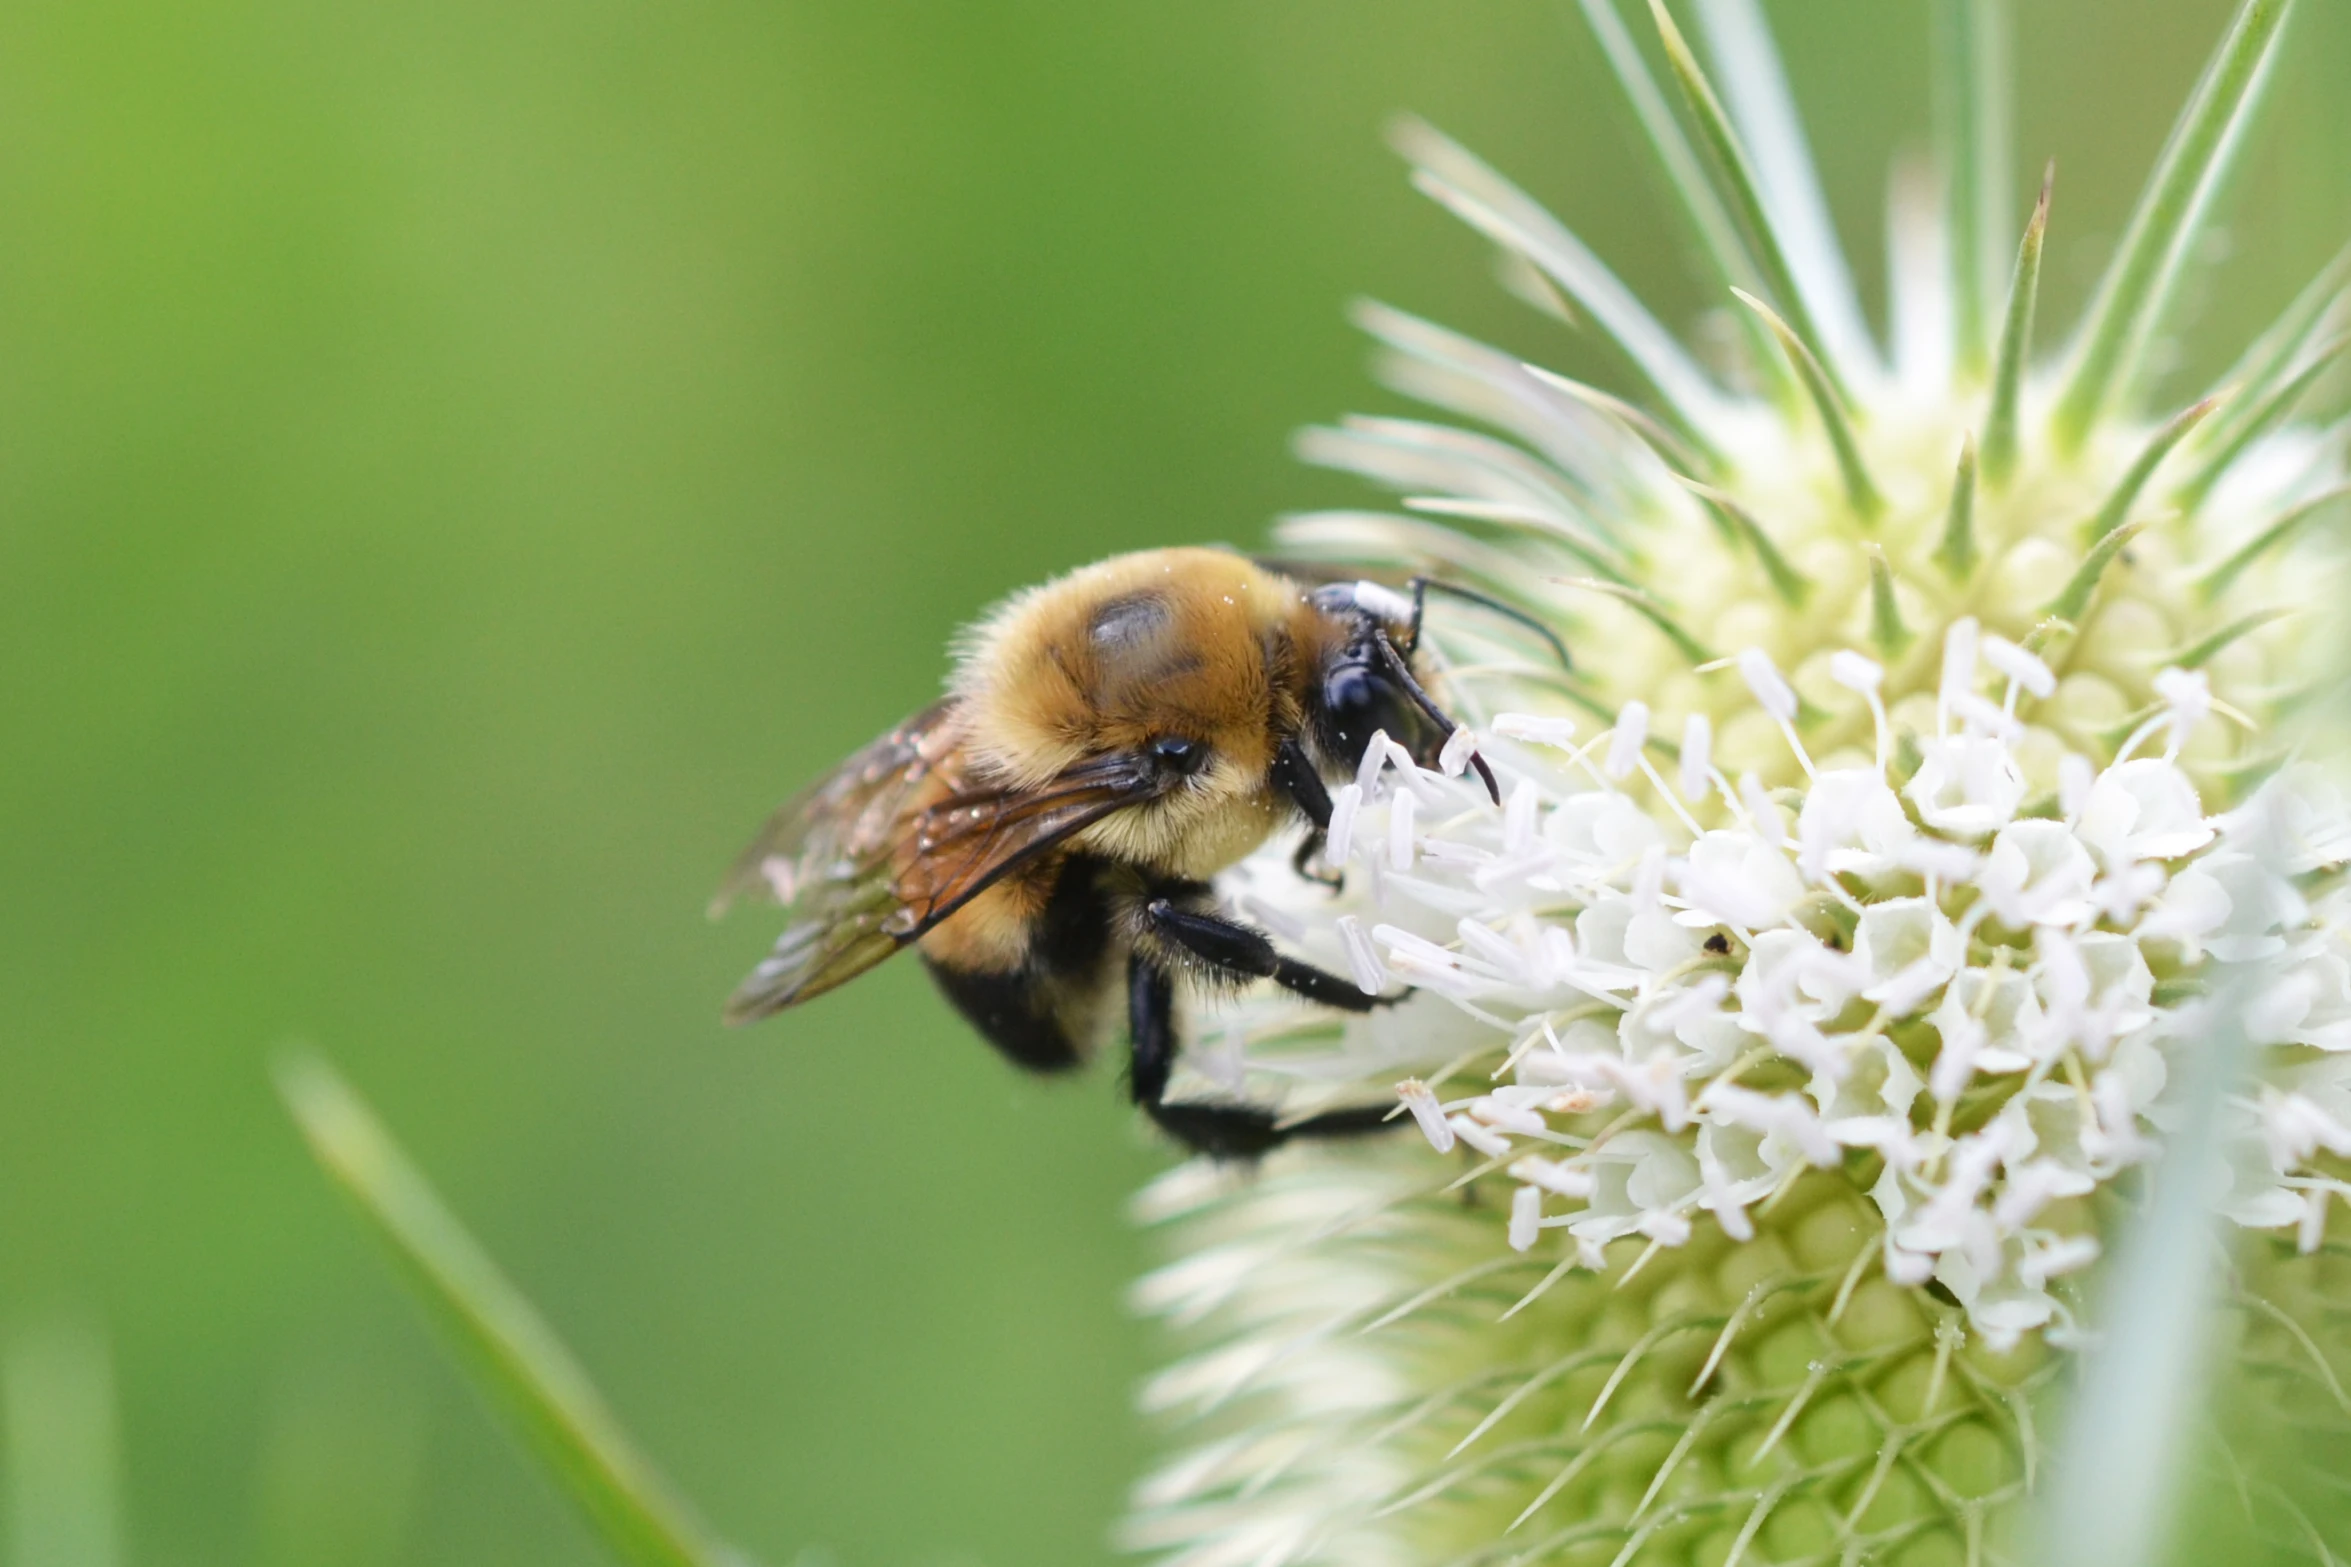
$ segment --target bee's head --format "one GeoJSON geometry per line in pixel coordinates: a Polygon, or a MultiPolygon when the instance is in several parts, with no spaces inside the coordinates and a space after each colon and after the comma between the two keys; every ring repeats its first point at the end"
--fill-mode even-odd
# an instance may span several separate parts
{"type": "Polygon", "coordinates": [[[1327,585],[1314,591],[1309,601],[1330,625],[1311,693],[1311,734],[1328,763],[1344,771],[1359,766],[1374,735],[1384,733],[1428,766],[1446,736],[1410,689],[1406,653],[1413,641],[1413,604],[1407,597],[1372,582],[1327,585]]]}

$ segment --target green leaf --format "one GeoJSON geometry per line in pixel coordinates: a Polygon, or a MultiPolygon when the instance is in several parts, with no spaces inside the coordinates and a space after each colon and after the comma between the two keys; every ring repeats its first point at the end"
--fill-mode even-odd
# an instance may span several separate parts
{"type": "Polygon", "coordinates": [[[2154,434],[2084,530],[2084,543],[2093,543],[2121,525],[2134,501],[2167,455],[2223,402],[2221,396],[2209,397],[2177,413],[2154,434]]]}
{"type": "Polygon", "coordinates": [[[2280,547],[2296,534],[2310,519],[2332,504],[2351,496],[2351,483],[2329,488],[2289,508],[2253,538],[2210,570],[2198,583],[2199,593],[2208,602],[2217,599],[2251,565],[2269,550],[2280,547]]]}
{"type": "Polygon", "coordinates": [[[2294,609],[2274,607],[2250,612],[2171,656],[2166,662],[2185,669],[2200,668],[2237,640],[2261,627],[2294,614],[2294,609]]]}
{"type": "Polygon", "coordinates": [[[1415,166],[1414,185],[1495,242],[1520,253],[1561,288],[1621,350],[1686,437],[1709,444],[1707,432],[1727,425],[1730,415],[1725,399],[1687,352],[1608,267],[1548,211],[1463,148],[1422,121],[1408,116],[1393,125],[1392,143],[1415,166]]]}
{"type": "Polygon", "coordinates": [[[1885,659],[1894,660],[1915,640],[1916,634],[1908,628],[1902,618],[1896,596],[1893,575],[1882,549],[1873,544],[1866,547],[1870,568],[1872,612],[1871,640],[1885,659]]]}
{"type": "Polygon", "coordinates": [[[112,1375],[106,1345],[94,1327],[66,1320],[12,1334],[0,1359],[0,1454],[6,1458],[5,1481],[6,1561],[22,1567],[117,1567],[124,1560],[119,1446],[112,1375]]]}
{"type": "Polygon", "coordinates": [[[1883,373],[1880,355],[1860,312],[1859,295],[1836,231],[1768,23],[1757,0],[1698,0],[1698,16],[1733,124],[1752,159],[1761,199],[1786,253],[1789,271],[1821,332],[1826,357],[1843,367],[1883,373]]]}
{"type": "Polygon", "coordinates": [[[2064,588],[2042,611],[2045,616],[2078,626],[2105,571],[2127,546],[2148,524],[2143,521],[2124,525],[2107,534],[2091,547],[2064,588]]]}
{"type": "Polygon", "coordinates": [[[1655,23],[1688,107],[1713,158],[1726,197],[1745,228],[1760,271],[1787,324],[1842,398],[1848,391],[1838,366],[1823,358],[1822,337],[1788,262],[1784,238],[1777,230],[1745,148],[1706,75],[1661,0],[1649,0],[1655,23]]]}
{"type": "MultiPolygon", "coordinates": [[[[1734,219],[1722,204],[1694,148],[1690,144],[1615,9],[1614,0],[1578,0],[1584,16],[1657,157],[1676,200],[1720,287],[1759,288],[1762,282],[1734,219]]],[[[1740,316],[1753,362],[1770,381],[1772,394],[1783,403],[1792,403],[1801,393],[1760,326],[1751,317],[1740,316]]]]}
{"type": "Polygon", "coordinates": [[[1884,510],[1884,498],[1868,471],[1845,403],[1823,367],[1791,326],[1764,302],[1741,291],[1733,291],[1738,299],[1765,321],[1772,330],[1810,396],[1828,435],[1851,506],[1864,521],[1874,521],[1884,510]]]}
{"type": "Polygon", "coordinates": [[[1709,509],[1735,540],[1742,541],[1753,551],[1775,593],[1793,609],[1803,606],[1814,583],[1789,562],[1753,513],[1730,494],[1692,479],[1684,478],[1679,481],[1709,509]]]}
{"type": "Polygon", "coordinates": [[[1559,578],[1562,583],[1614,598],[1628,606],[1658,629],[1694,667],[1711,662],[1715,656],[1685,628],[1655,597],[1639,587],[1587,578],[1559,578]]]}
{"type": "Polygon", "coordinates": [[[2293,0],[2242,0],[2231,26],[2178,119],[2094,299],[2054,412],[2054,431],[2061,447],[2074,451],[2120,393],[2160,315],[2178,267],[2195,240],[2239,130],[2259,100],[2275,40],[2293,0]]]}
{"type": "Polygon", "coordinates": [[[609,1407],[553,1331],[473,1240],[357,1094],[323,1060],[299,1055],[280,1065],[279,1089],[318,1162],[391,1248],[467,1370],[529,1448],[544,1462],[615,1555],[637,1567],[742,1567],[745,1558],[716,1542],[625,1435],[609,1407]]]}
{"type": "Polygon", "coordinates": [[[1973,437],[1963,439],[1942,539],[1933,557],[1947,575],[1955,581],[1964,582],[1972,573],[1977,557],[1973,519],[1978,470],[1978,456],[1973,437]]]}
{"type": "Polygon", "coordinates": [[[2189,478],[2179,488],[2175,496],[2184,511],[2197,510],[2233,464],[2257,440],[2285,419],[2312,385],[2328,372],[2351,342],[2351,338],[2339,338],[2317,349],[2308,363],[2258,401],[2189,478]]]}
{"type": "Polygon", "coordinates": [[[2054,171],[2053,164],[2045,173],[2041,191],[2019,247],[1995,360],[1992,397],[1981,454],[1982,475],[1996,487],[2004,483],[2015,467],[2019,444],[2018,426],[2023,370],[2029,357],[2054,171]]]}
{"type": "Polygon", "coordinates": [[[2007,0],[1936,0],[1933,40],[1936,136],[1946,184],[1959,368],[1966,375],[1982,375],[1989,367],[2000,280],[2012,253],[2011,107],[2009,101],[2009,18],[2007,0]]]}
{"type": "Polygon", "coordinates": [[[2279,317],[2252,342],[2231,369],[2215,383],[2216,393],[2225,389],[2230,407],[2204,431],[2199,444],[2216,445],[2228,442],[2250,410],[2258,407],[2344,297],[2351,284],[2351,245],[2345,247],[2302,289],[2279,317]]]}

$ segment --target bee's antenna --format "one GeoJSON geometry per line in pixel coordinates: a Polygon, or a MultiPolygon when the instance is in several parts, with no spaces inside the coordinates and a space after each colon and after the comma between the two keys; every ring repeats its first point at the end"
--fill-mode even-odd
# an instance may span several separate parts
{"type": "MultiPolygon", "coordinates": [[[[1438,726],[1441,735],[1449,738],[1459,726],[1433,700],[1415,678],[1406,659],[1397,649],[1384,630],[1375,627],[1371,635],[1390,671],[1421,711],[1438,726]]],[[[1497,806],[1501,803],[1498,781],[1483,755],[1473,749],[1469,759],[1497,806]]]]}
{"type": "Polygon", "coordinates": [[[1565,642],[1549,627],[1529,613],[1481,592],[1439,579],[1416,575],[1409,582],[1413,604],[1409,648],[1417,652],[1425,594],[1432,590],[1481,606],[1518,624],[1535,633],[1554,651],[1563,667],[1572,673],[1575,667],[1565,642]]]}

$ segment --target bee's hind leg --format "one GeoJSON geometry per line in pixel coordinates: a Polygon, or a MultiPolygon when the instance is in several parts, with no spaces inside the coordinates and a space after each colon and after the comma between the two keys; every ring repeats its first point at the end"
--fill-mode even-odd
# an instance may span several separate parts
{"type": "Polygon", "coordinates": [[[1392,1110],[1377,1106],[1335,1111],[1282,1125],[1264,1108],[1228,1102],[1168,1102],[1165,1096],[1179,1042],[1174,1021],[1174,977],[1138,952],[1129,959],[1129,1004],[1131,1035],[1130,1086],[1136,1103],[1165,1131],[1195,1152],[1219,1159],[1253,1160],[1291,1138],[1360,1135],[1386,1129],[1392,1110]]]}

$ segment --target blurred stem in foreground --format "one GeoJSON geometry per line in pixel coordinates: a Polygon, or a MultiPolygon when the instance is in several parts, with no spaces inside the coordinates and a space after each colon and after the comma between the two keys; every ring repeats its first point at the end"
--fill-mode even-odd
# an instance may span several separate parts
{"type": "Polygon", "coordinates": [[[554,1332],[450,1212],[360,1097],[323,1060],[297,1055],[279,1067],[278,1086],[314,1155],[391,1247],[468,1372],[531,1450],[545,1463],[617,1556],[641,1567],[741,1567],[747,1558],[718,1542],[626,1436],[613,1412],[554,1332]]]}
{"type": "Polygon", "coordinates": [[[0,1436],[3,1440],[8,1561],[14,1567],[117,1567],[123,1561],[118,1450],[111,1371],[104,1342],[95,1329],[75,1321],[31,1329],[12,1336],[0,1361],[0,1436]]]}
{"type": "Polygon", "coordinates": [[[2054,1488],[2041,1497],[2037,1560],[2049,1567],[2136,1567],[2165,1558],[2181,1501],[2193,1487],[2185,1461],[2194,1436],[2208,1419],[2213,1331],[2227,1246],[2212,1194],[2226,1187],[2224,1105],[2240,1091],[2250,1055],[2244,1013],[2264,987],[2282,979],[2271,963],[2224,964],[2202,1049],[2188,1061],[2195,1078],[2164,1161],[2154,1170],[2150,1200],[2125,1230],[2103,1295],[2107,1323],[2085,1362],[2083,1385],[2073,1401],[2054,1488]]]}

